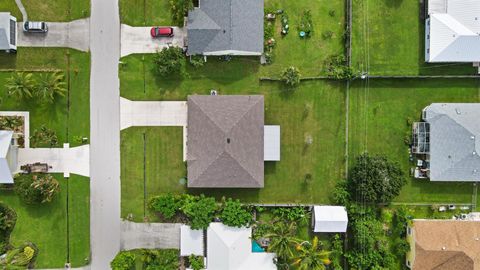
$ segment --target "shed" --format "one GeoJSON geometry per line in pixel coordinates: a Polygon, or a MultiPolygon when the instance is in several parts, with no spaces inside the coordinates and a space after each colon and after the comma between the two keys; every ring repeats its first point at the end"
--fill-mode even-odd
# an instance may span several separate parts
{"type": "Polygon", "coordinates": [[[342,206],[314,206],[313,225],[313,232],[339,233],[343,233],[347,231],[348,219],[346,208],[342,206]]]}
{"type": "Polygon", "coordinates": [[[181,234],[180,235],[180,256],[189,256],[193,254],[197,256],[204,256],[204,234],[203,230],[192,230],[190,226],[186,225],[182,225],[180,229],[181,234]]]}
{"type": "Polygon", "coordinates": [[[280,161],[280,126],[276,125],[265,125],[264,128],[264,161],[280,161]]]}

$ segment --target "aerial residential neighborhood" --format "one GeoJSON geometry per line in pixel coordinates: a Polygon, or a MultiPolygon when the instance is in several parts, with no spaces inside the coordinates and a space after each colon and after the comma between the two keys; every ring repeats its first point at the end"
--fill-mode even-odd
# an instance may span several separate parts
{"type": "Polygon", "coordinates": [[[480,0],[154,0],[1,0],[0,5],[0,269],[159,270],[372,270],[480,270],[480,210],[477,184],[480,180],[480,20],[480,0]]]}

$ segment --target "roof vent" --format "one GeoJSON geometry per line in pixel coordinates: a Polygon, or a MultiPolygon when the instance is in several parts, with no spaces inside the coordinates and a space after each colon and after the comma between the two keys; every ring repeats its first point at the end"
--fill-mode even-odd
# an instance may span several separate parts
{"type": "Polygon", "coordinates": [[[476,152],[474,150],[472,154],[475,155],[476,155],[476,152]]]}
{"type": "Polygon", "coordinates": [[[476,170],[475,168],[473,171],[474,174],[478,172],[477,168],[476,170]]]}
{"type": "Polygon", "coordinates": [[[461,113],[460,109],[458,108],[455,109],[455,110],[458,115],[462,114],[461,113]]]}
{"type": "Polygon", "coordinates": [[[442,246],[442,250],[446,250],[446,249],[445,245],[443,248],[442,246]]]}
{"type": "Polygon", "coordinates": [[[471,135],[473,136],[469,137],[473,140],[475,139],[475,136],[471,135]]]}
{"type": "Polygon", "coordinates": [[[227,138],[227,143],[230,144],[230,140],[231,142],[230,138],[227,138]]]}

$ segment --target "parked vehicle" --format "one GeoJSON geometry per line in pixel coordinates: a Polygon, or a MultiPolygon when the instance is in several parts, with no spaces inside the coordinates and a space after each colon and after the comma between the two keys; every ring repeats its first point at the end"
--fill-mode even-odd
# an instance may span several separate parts
{"type": "Polygon", "coordinates": [[[26,21],[23,25],[23,30],[24,32],[35,33],[47,33],[48,31],[48,27],[46,23],[44,22],[26,21]]]}
{"type": "Polygon", "coordinates": [[[173,37],[174,35],[174,29],[171,27],[152,27],[150,32],[152,37],[154,38],[159,37],[173,37]]]}

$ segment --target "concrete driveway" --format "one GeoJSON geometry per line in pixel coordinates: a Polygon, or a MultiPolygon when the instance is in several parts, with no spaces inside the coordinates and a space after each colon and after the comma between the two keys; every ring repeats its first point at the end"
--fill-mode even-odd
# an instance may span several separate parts
{"type": "Polygon", "coordinates": [[[137,223],[125,221],[121,221],[121,250],[127,250],[143,248],[152,249],[167,249],[172,248],[179,249],[180,245],[180,228],[181,224],[177,223],[137,223]]]}
{"type": "Polygon", "coordinates": [[[185,32],[184,28],[174,27],[174,37],[168,38],[170,37],[151,38],[150,31],[151,27],[133,27],[128,25],[122,24],[121,27],[121,57],[131,54],[142,53],[154,53],[163,48],[170,46],[184,47],[184,42],[185,32]]]}
{"type": "Polygon", "coordinates": [[[82,51],[89,51],[90,35],[90,23],[89,19],[81,19],[70,22],[47,22],[49,30],[46,34],[36,33],[27,33],[23,32],[23,22],[17,23],[18,41],[18,47],[64,47],[76,49],[82,51]]]}

